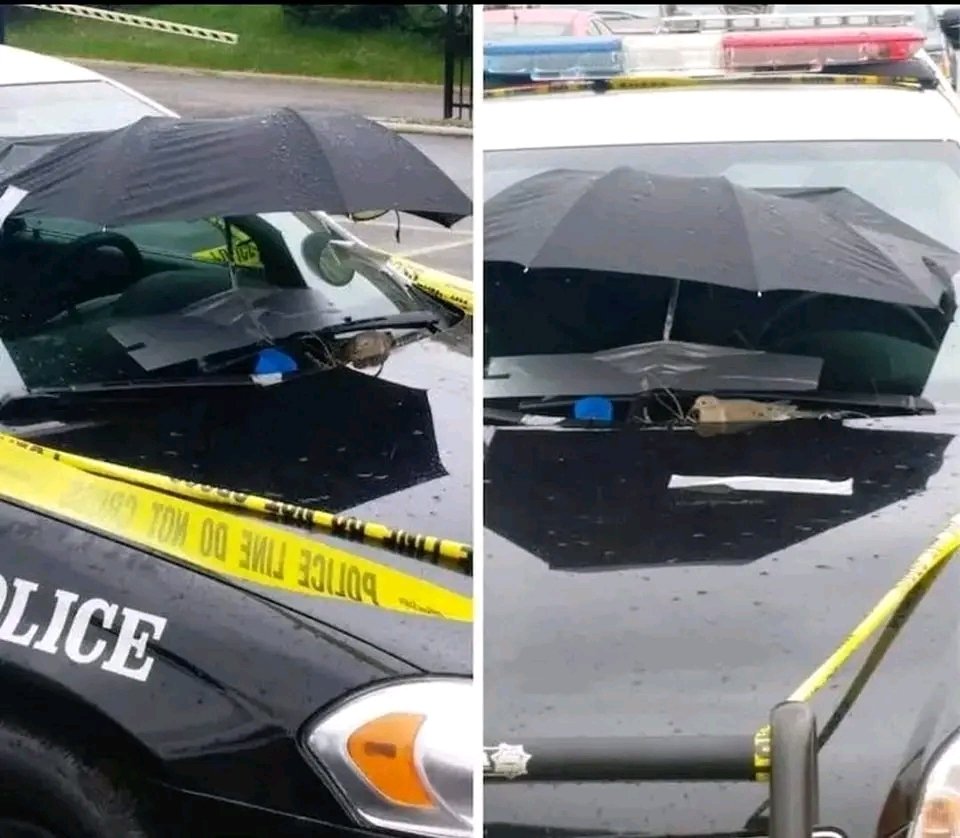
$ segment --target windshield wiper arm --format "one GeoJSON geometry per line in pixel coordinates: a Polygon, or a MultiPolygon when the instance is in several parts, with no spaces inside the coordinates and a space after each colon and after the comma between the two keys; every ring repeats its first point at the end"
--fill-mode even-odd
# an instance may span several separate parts
{"type": "Polygon", "coordinates": [[[333,324],[310,332],[319,336],[332,336],[357,331],[387,328],[434,328],[443,320],[437,313],[426,310],[417,310],[378,317],[355,319],[346,319],[341,323],[333,324]]]}

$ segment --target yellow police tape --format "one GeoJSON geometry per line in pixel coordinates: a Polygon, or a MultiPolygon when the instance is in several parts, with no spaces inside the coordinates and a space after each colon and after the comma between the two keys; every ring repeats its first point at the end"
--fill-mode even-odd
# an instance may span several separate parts
{"type": "Polygon", "coordinates": [[[287,592],[368,605],[391,611],[468,622],[472,620],[472,599],[427,581],[307,537],[285,531],[273,525],[149,489],[85,472],[33,450],[29,443],[20,444],[4,446],[0,454],[0,496],[44,512],[116,536],[122,540],[211,572],[287,592]]]}
{"type": "MultiPolygon", "coordinates": [[[[829,682],[832,678],[901,605],[908,596],[934,571],[950,558],[960,547],[960,514],[954,516],[929,547],[918,556],[897,583],[891,587],[829,657],[789,695],[788,701],[808,701],[829,682]]],[[[756,733],[754,762],[755,778],[760,781],[769,779],[770,755],[770,729],[768,724],[756,733]]]]}
{"type": "Polygon", "coordinates": [[[0,434],[1,441],[92,474],[149,488],[197,501],[241,508],[273,520],[278,523],[292,525],[309,530],[324,530],[337,537],[369,543],[407,557],[440,565],[459,572],[472,574],[473,549],[469,545],[458,542],[387,527],[380,524],[256,496],[232,490],[197,483],[49,448],[5,434],[0,434]]]}
{"type": "Polygon", "coordinates": [[[443,301],[459,309],[469,316],[474,316],[473,283],[451,274],[428,267],[402,256],[392,256],[388,261],[390,265],[409,279],[413,284],[443,301]]]}
{"type": "Polygon", "coordinates": [[[487,89],[484,93],[485,98],[505,98],[515,96],[543,95],[557,93],[618,91],[692,87],[716,85],[767,85],[775,83],[806,84],[867,85],[898,88],[923,89],[925,81],[908,77],[888,77],[865,75],[804,74],[800,73],[787,74],[765,73],[749,75],[684,76],[680,75],[621,77],[606,79],[533,82],[529,84],[487,89]]]}
{"type": "MultiPolygon", "coordinates": [[[[454,275],[428,267],[403,256],[397,256],[365,246],[369,251],[383,256],[385,261],[404,276],[412,283],[426,292],[472,316],[474,311],[473,300],[473,287],[471,283],[454,275]]],[[[256,268],[262,267],[259,252],[255,243],[243,232],[233,229],[234,262],[237,266],[256,268]]],[[[195,252],[191,256],[197,260],[226,264],[228,260],[228,247],[222,246],[195,252]]],[[[211,219],[212,224],[222,229],[222,221],[211,219]]]]}

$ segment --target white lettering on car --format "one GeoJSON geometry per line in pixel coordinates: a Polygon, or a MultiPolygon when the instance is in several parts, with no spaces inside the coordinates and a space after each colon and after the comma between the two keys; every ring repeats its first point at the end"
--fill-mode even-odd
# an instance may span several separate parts
{"type": "Polygon", "coordinates": [[[67,634],[64,646],[65,654],[75,663],[86,665],[94,663],[103,655],[107,645],[105,641],[101,639],[95,640],[90,650],[85,653],[81,647],[89,630],[92,619],[97,611],[103,614],[103,628],[109,630],[112,626],[118,607],[100,598],[94,598],[83,603],[78,609],[67,634]]]}
{"type": "Polygon", "coordinates": [[[36,605],[46,597],[36,582],[15,577],[10,583],[0,574],[0,643],[10,643],[52,655],[62,652],[73,664],[88,666],[98,663],[103,671],[132,680],[146,682],[156,659],[149,652],[148,644],[161,638],[167,624],[166,618],[126,606],[121,606],[98,597],[83,599],[77,593],[59,589],[53,592],[52,602],[44,605],[50,612],[49,621],[37,623],[24,619],[29,604],[36,605]]]}
{"type": "Polygon", "coordinates": [[[54,593],[57,601],[54,612],[46,631],[42,638],[32,648],[50,654],[56,654],[59,648],[57,644],[65,629],[70,612],[73,606],[80,598],[76,593],[58,590],[54,593]]]}
{"type": "Polygon", "coordinates": [[[122,621],[117,642],[109,659],[103,663],[102,668],[106,671],[141,681],[146,681],[154,663],[153,657],[147,655],[147,643],[151,640],[159,640],[166,626],[167,620],[161,617],[124,606],[122,610],[122,621]],[[130,661],[143,662],[137,669],[129,666],[130,661]],[[143,624],[147,627],[137,634],[138,627],[143,624]]]}
{"type": "MultiPolygon", "coordinates": [[[[13,580],[14,593],[12,601],[0,626],[0,640],[23,646],[29,646],[39,627],[35,624],[21,634],[16,634],[24,615],[28,601],[32,595],[40,587],[35,583],[17,578],[13,580]]],[[[3,599],[6,600],[7,588],[5,581],[3,587],[4,593],[3,599]]]]}

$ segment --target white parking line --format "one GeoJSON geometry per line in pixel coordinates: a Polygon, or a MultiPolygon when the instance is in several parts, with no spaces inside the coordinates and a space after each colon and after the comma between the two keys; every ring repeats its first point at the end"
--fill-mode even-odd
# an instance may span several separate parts
{"type": "MultiPolygon", "coordinates": [[[[462,230],[445,229],[439,225],[423,225],[409,224],[401,222],[400,229],[402,233],[409,230],[437,234],[449,234],[459,236],[472,236],[472,229],[462,230]]],[[[395,221],[388,222],[376,220],[356,222],[346,220],[345,225],[351,228],[362,229],[365,227],[382,227],[396,229],[397,226],[395,221]]]]}
{"type": "Polygon", "coordinates": [[[453,249],[463,247],[472,244],[471,240],[451,242],[418,248],[412,250],[399,252],[397,255],[403,257],[413,257],[453,249]]]}

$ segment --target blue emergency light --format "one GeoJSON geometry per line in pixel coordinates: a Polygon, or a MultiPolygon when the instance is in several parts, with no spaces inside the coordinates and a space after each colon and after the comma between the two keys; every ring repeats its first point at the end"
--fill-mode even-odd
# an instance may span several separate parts
{"type": "Polygon", "coordinates": [[[587,36],[529,40],[510,40],[487,42],[484,46],[484,77],[488,87],[502,82],[506,84],[552,80],[601,79],[622,75],[626,72],[622,38],[587,36]]]}

